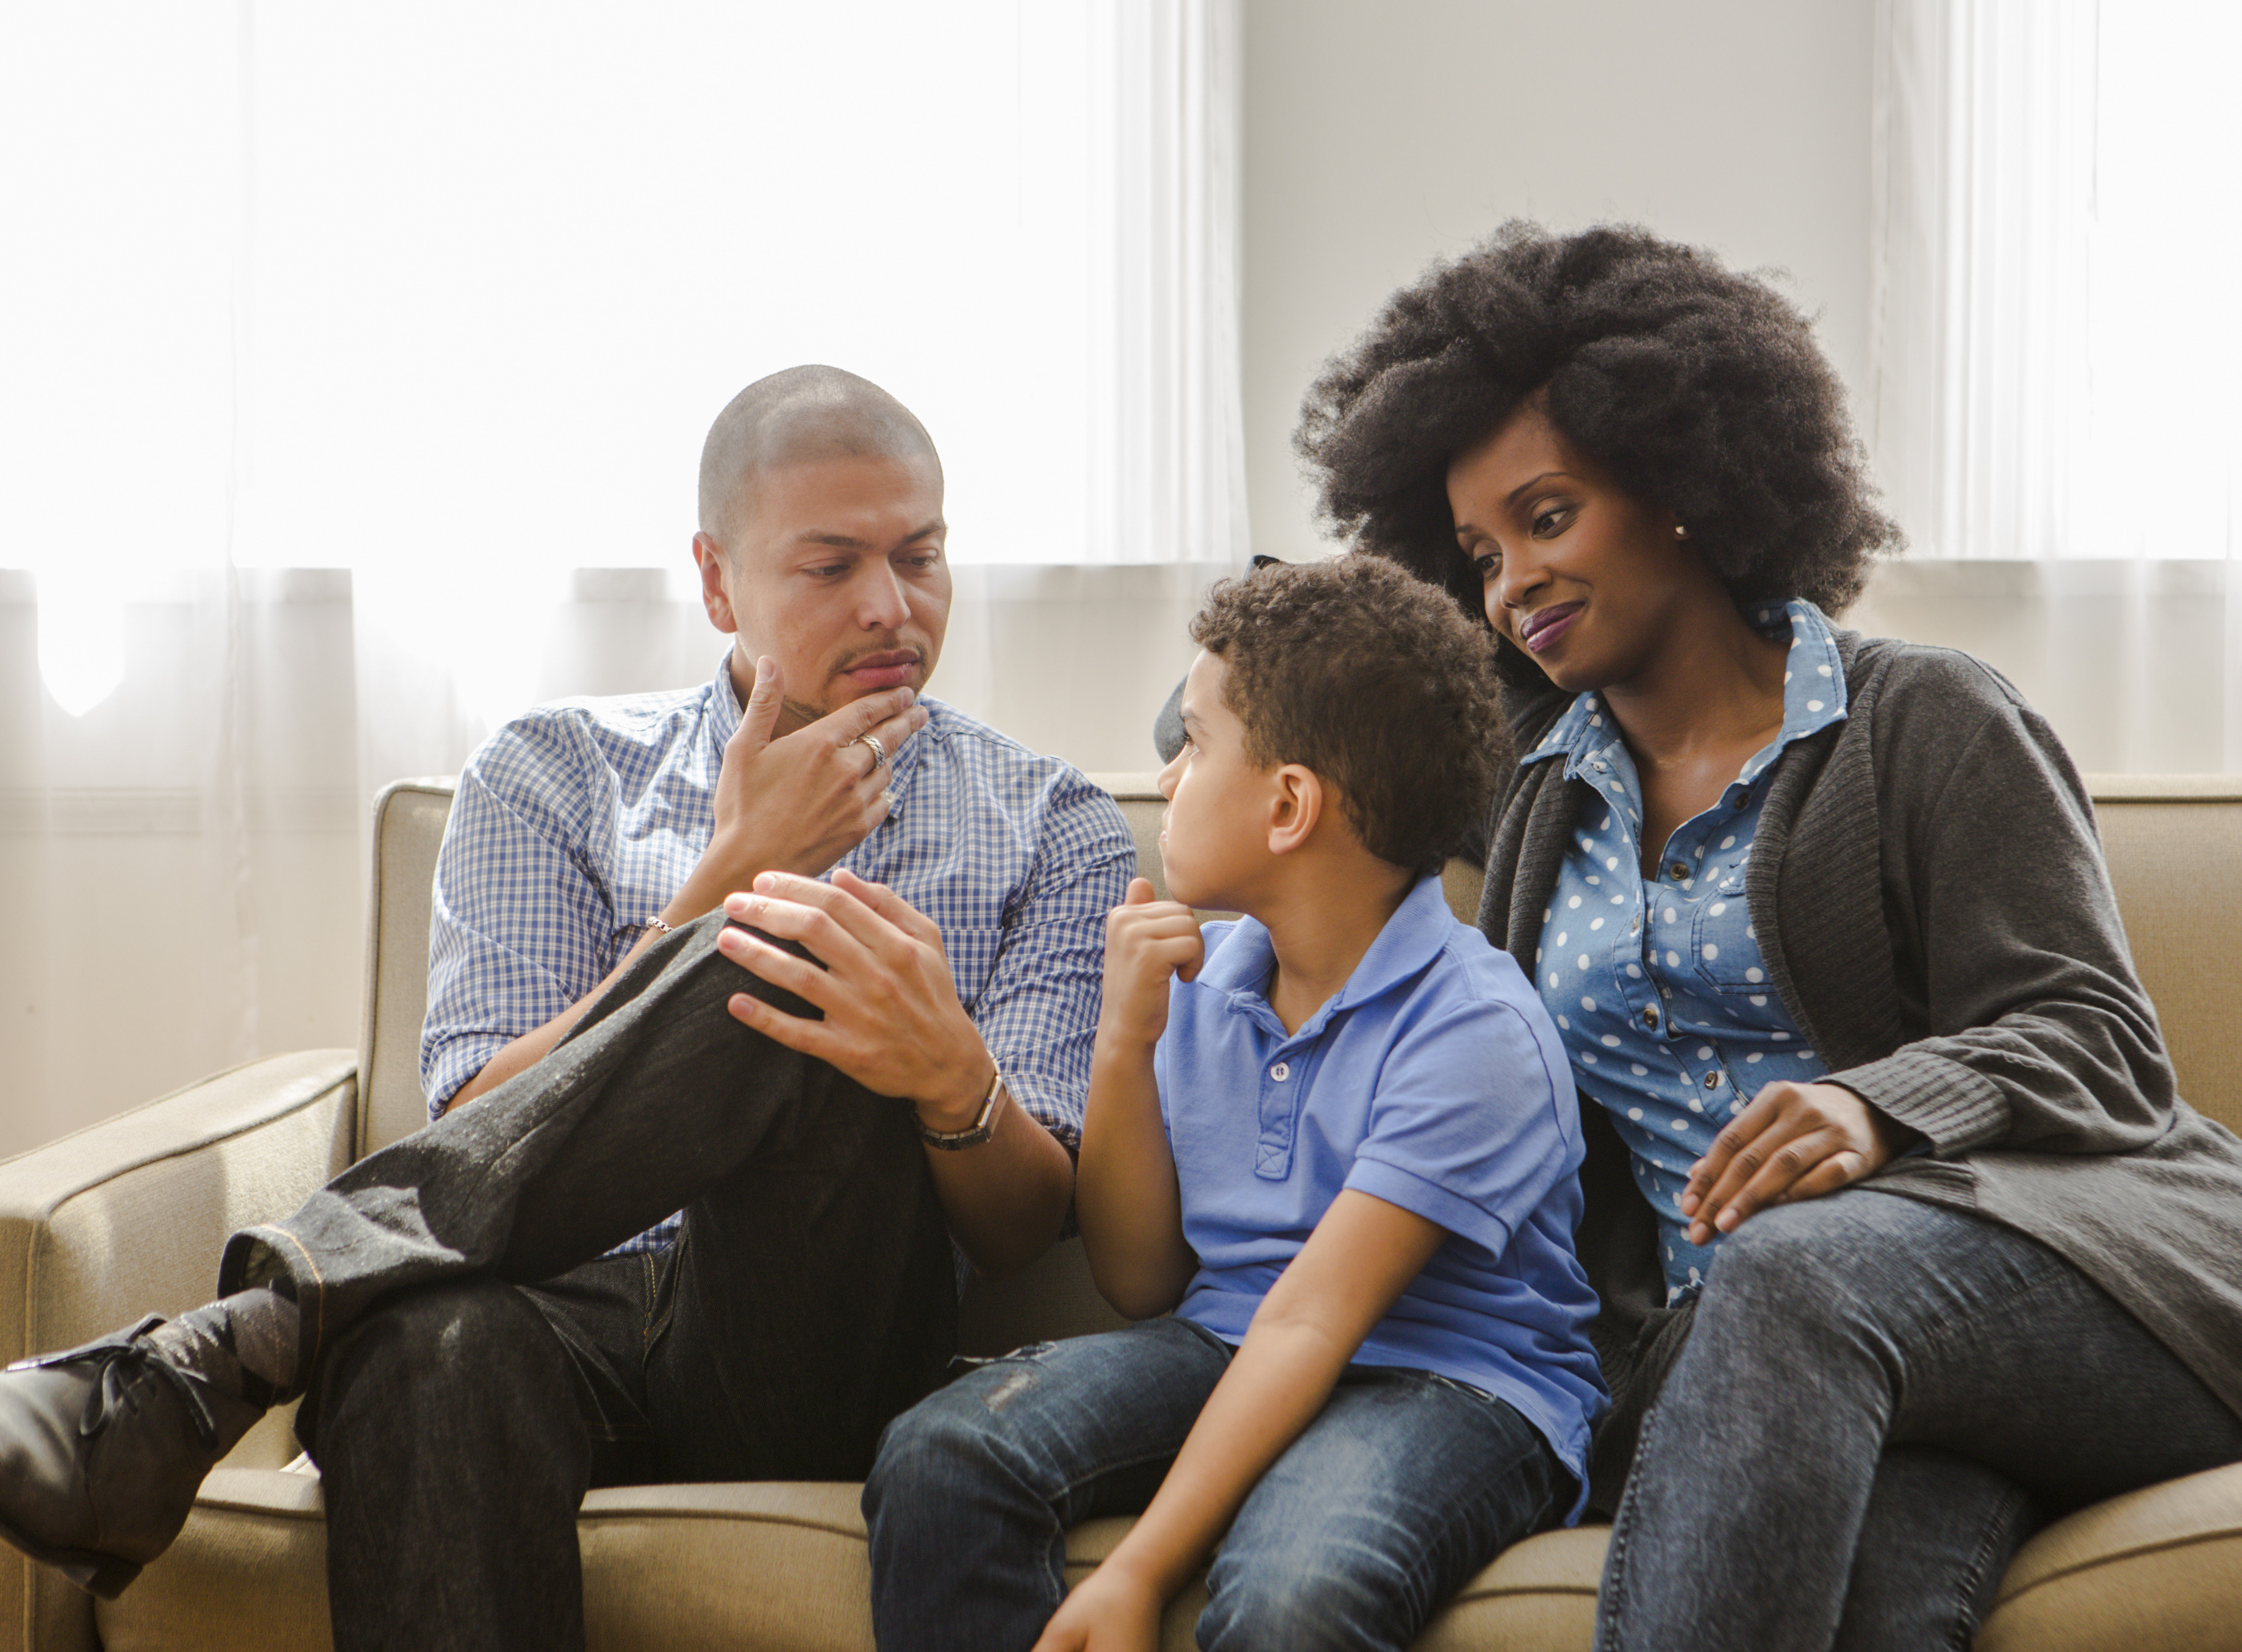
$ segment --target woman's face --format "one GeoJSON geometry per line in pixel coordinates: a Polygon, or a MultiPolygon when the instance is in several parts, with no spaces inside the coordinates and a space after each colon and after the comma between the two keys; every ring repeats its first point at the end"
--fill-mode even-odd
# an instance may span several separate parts
{"type": "Polygon", "coordinates": [[[1556,685],[1574,692],[1633,682],[1713,587],[1726,608],[1726,594],[1687,541],[1675,536],[1674,518],[1623,492],[1554,429],[1536,399],[1521,406],[1490,437],[1459,455],[1449,467],[1446,483],[1459,546],[1481,577],[1485,612],[1495,631],[1528,654],[1556,685]]]}

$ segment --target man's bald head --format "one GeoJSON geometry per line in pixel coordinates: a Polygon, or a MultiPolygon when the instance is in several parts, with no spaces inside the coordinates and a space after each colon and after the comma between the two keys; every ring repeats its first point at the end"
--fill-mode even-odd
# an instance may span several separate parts
{"type": "Polygon", "coordinates": [[[877,457],[929,461],[940,477],[939,458],[926,430],[903,405],[883,389],[860,376],[826,365],[805,365],[769,375],[742,390],[715,420],[704,446],[699,480],[699,524],[701,531],[730,549],[732,531],[751,501],[756,473],[774,467],[834,459],[877,457]]]}

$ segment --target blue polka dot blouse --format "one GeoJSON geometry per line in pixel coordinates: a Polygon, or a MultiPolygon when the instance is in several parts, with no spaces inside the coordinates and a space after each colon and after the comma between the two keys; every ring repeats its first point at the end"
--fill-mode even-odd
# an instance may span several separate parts
{"type": "Polygon", "coordinates": [[[1569,1050],[1580,1094],[1605,1106],[1629,1151],[1636,1184],[1656,1213],[1669,1301],[1703,1280],[1713,1248],[1689,1246],[1677,1202],[1692,1164],[1708,1149],[1719,1127],[1768,1082],[1817,1080],[1829,1071],[1805,1043],[1769,983],[1745,897],[1745,873],[1773,761],[1785,746],[1847,715],[1843,666],[1827,621],[1810,603],[1762,603],[1746,615],[1765,635],[1790,638],[1782,726],[1775,739],[1749,759],[1714,806],[1682,824],[1661,848],[1655,876],[1641,874],[1641,791],[1636,771],[1614,722],[1594,692],[1583,693],[1522,762],[1565,761],[1567,778],[1585,780],[1597,795],[1579,820],[1543,923],[1535,983],[1569,1050]]]}

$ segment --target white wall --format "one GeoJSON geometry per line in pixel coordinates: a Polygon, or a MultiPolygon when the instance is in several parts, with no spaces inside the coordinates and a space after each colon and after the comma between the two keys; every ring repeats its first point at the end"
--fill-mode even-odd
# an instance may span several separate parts
{"type": "Polygon", "coordinates": [[[1386,296],[1437,257],[1463,252],[1506,218],[1526,215],[1559,230],[1621,218],[1715,250],[1737,265],[1789,271],[1788,291],[1819,320],[1823,345],[1856,394],[1865,380],[1869,337],[1870,0],[1246,0],[1243,344],[1249,487],[1255,549],[1295,561],[1322,551],[1288,445],[1301,393],[1322,361],[1359,333],[1386,296]]]}

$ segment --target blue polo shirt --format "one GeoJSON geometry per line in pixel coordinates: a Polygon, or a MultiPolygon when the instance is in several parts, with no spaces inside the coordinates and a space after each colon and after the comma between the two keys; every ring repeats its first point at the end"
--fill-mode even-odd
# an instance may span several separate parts
{"type": "Polygon", "coordinates": [[[1205,926],[1208,957],[1196,980],[1172,984],[1169,1025],[1154,1055],[1163,1113],[1178,1173],[1184,1232],[1200,1263],[1177,1313],[1234,1344],[1241,1341],[1261,1300],[1344,1187],[1362,1191],[1438,1223],[1449,1236],[1359,1349],[1355,1364],[1420,1368],[1497,1395],[1527,1417],[1584,1485],[1589,1426],[1606,1398],[1586,1326],[1598,1306],[1574,1251],[1583,1152],[1574,1084],[1558,1031],[1513,960],[1452,915],[1437,876],[1413,888],[1336,996],[1289,1035],[1265,996],[1275,962],[1268,930],[1251,917],[1205,926]]]}

